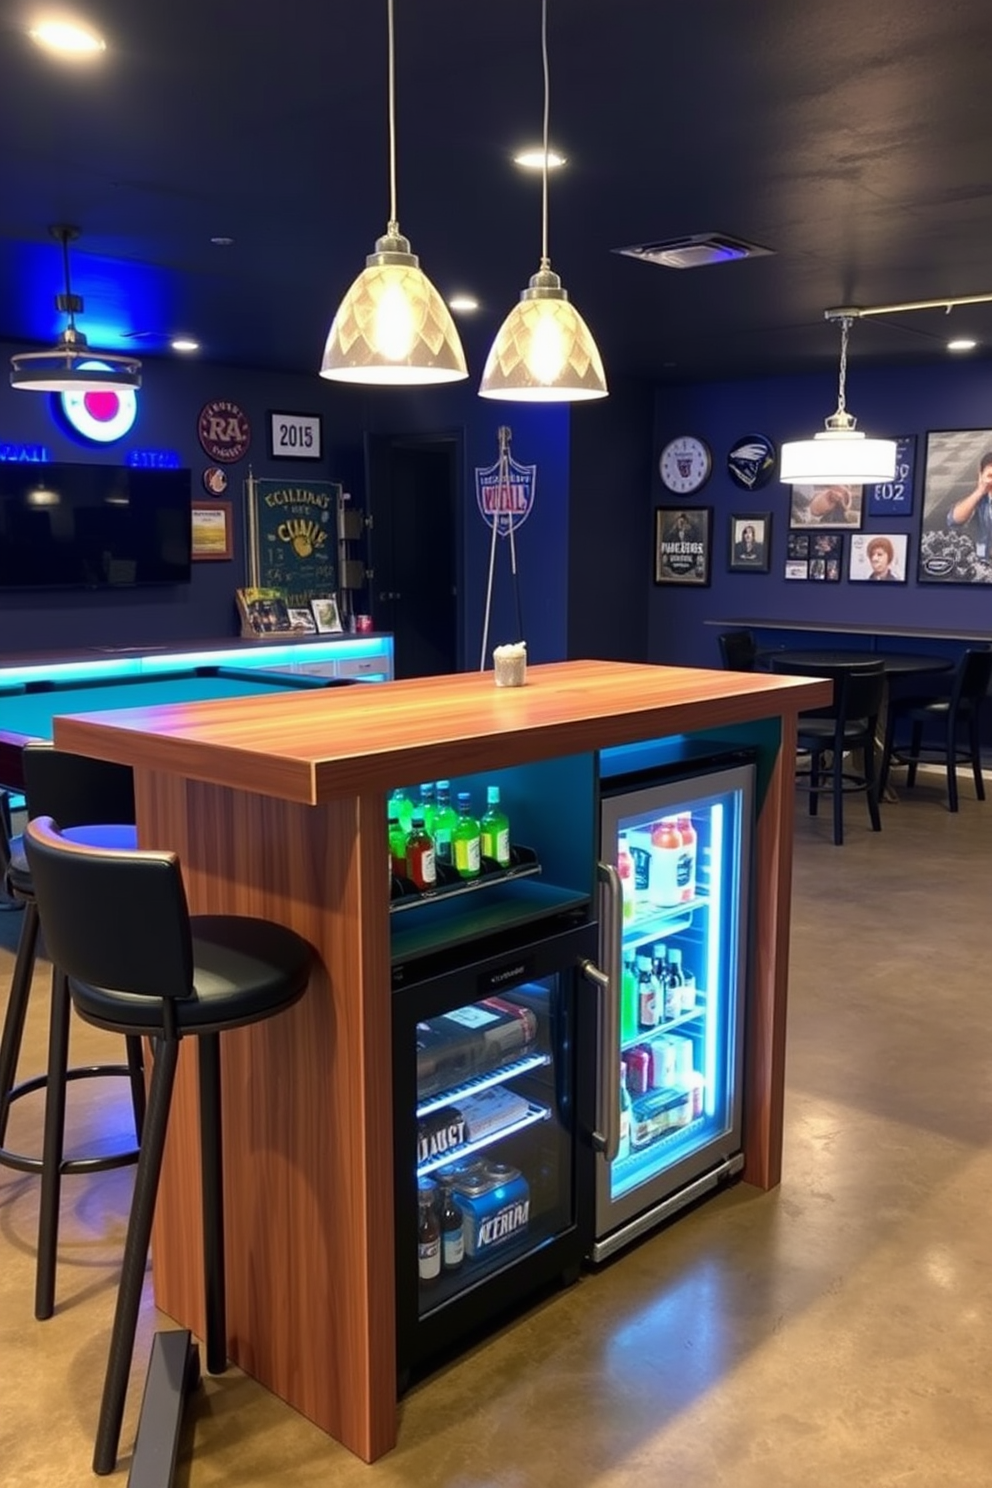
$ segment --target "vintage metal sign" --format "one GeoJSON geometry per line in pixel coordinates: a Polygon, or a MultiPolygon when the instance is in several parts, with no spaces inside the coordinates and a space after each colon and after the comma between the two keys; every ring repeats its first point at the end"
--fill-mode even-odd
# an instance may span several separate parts
{"type": "Polygon", "coordinates": [[[475,469],[477,502],[481,515],[488,526],[495,529],[498,536],[505,537],[520,528],[533,509],[536,487],[536,464],[524,466],[508,455],[505,470],[501,470],[504,463],[499,459],[490,467],[475,469]]]}
{"type": "Polygon", "coordinates": [[[241,459],[247,454],[251,439],[251,427],[247,416],[238,405],[228,400],[212,400],[200,410],[197,429],[200,444],[210,459],[223,463],[232,463],[241,459]]]}

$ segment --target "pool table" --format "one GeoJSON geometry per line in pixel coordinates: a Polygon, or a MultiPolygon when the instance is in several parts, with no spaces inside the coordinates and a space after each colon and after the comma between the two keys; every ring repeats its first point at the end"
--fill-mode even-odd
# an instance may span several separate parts
{"type": "Polygon", "coordinates": [[[230,666],[205,665],[159,674],[51,682],[33,681],[11,687],[0,686],[0,789],[19,791],[23,789],[21,750],[28,740],[52,740],[53,720],[57,716],[254,696],[275,695],[342,685],[345,680],[301,673],[261,672],[255,669],[230,666]]]}

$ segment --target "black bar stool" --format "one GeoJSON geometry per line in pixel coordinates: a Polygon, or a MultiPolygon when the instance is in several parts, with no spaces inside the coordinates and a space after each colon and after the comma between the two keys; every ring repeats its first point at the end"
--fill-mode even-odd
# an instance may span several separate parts
{"type": "MultiPolygon", "coordinates": [[[[54,1309],[61,1176],[102,1171],[137,1162],[145,1106],[141,1038],[127,1037],[127,1063],[68,1067],[69,1006],[62,979],[53,968],[47,1072],[15,1083],[36,962],[40,914],[21,836],[10,836],[0,827],[0,864],[7,893],[23,906],[23,916],[0,1047],[0,1163],[16,1170],[50,1176],[42,1188],[36,1269],[35,1315],[40,1321],[51,1316],[54,1309]],[[40,1157],[15,1151],[4,1146],[11,1107],[16,1101],[36,1091],[45,1091],[46,1112],[58,1113],[58,1132],[64,1131],[67,1082],[110,1075],[129,1078],[136,1144],[108,1155],[64,1158],[61,1137],[57,1146],[44,1144],[40,1157]]],[[[133,773],[129,767],[79,756],[39,742],[24,746],[23,757],[27,815],[50,814],[65,824],[66,836],[71,840],[115,847],[135,847],[133,773]]]]}
{"type": "MultiPolygon", "coordinates": [[[[127,1235],[93,1461],[94,1472],[107,1475],[115,1466],[181,1037],[198,1039],[207,1365],[211,1373],[223,1373],[227,1360],[225,1297],[219,1035],[222,1031],[262,1020],[291,1006],[306,990],[314,960],[313,948],[291,929],[267,920],[229,915],[189,915],[178,857],[171,852],[93,848],[70,842],[49,817],[38,817],[25,828],[25,845],[49,951],[66,981],[77,1013],[94,1026],[153,1040],[153,1070],[127,1235]]],[[[46,1114],[46,1141],[59,1141],[54,1103],[46,1114]]]]}

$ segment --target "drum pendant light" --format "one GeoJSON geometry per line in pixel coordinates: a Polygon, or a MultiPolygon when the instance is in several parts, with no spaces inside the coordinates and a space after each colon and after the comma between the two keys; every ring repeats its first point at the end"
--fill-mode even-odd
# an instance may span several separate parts
{"type": "Polygon", "coordinates": [[[55,346],[45,351],[17,353],[11,359],[10,383],[12,387],[22,390],[55,393],[91,393],[141,388],[141,362],[137,358],[103,351],[95,352],[88,347],[86,336],[76,328],[75,315],[83,310],[83,297],[72,293],[69,268],[69,243],[79,237],[79,229],[71,226],[54,226],[49,230],[62,247],[65,292],[55,297],[57,308],[68,315],[68,323],[55,346]]]}
{"type": "Polygon", "coordinates": [[[394,35],[393,0],[387,0],[388,52],[390,211],[385,235],[376,241],[375,250],[341,302],[327,337],[319,375],[330,380],[367,385],[405,386],[446,383],[465,379],[468,375],[464,353],[449,308],[421,269],[408,240],[400,233],[396,208],[394,35]]]}
{"type": "Polygon", "coordinates": [[[856,419],[845,410],[845,388],[848,340],[853,317],[842,312],[826,312],[826,319],[840,321],[842,336],[839,381],[838,406],[836,412],[825,420],[825,430],[806,440],[783,443],[780,455],[780,481],[789,484],[876,483],[892,480],[895,471],[896,443],[891,440],[868,438],[856,428],[856,419]]]}
{"type": "Polygon", "coordinates": [[[542,187],[542,251],[539,269],[502,325],[490,350],[479,389],[481,397],[511,401],[560,402],[598,399],[608,395],[602,360],[588,326],[569,300],[558,275],[551,269],[548,251],[548,199],[549,77],[547,38],[547,0],[542,0],[541,32],[544,89],[542,187]]]}

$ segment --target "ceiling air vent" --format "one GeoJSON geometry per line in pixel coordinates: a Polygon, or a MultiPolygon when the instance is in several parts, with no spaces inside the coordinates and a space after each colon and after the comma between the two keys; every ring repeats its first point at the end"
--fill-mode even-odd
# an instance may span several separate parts
{"type": "Polygon", "coordinates": [[[615,249],[614,252],[670,268],[685,269],[737,261],[742,259],[771,255],[774,251],[723,233],[709,232],[615,249]]]}

